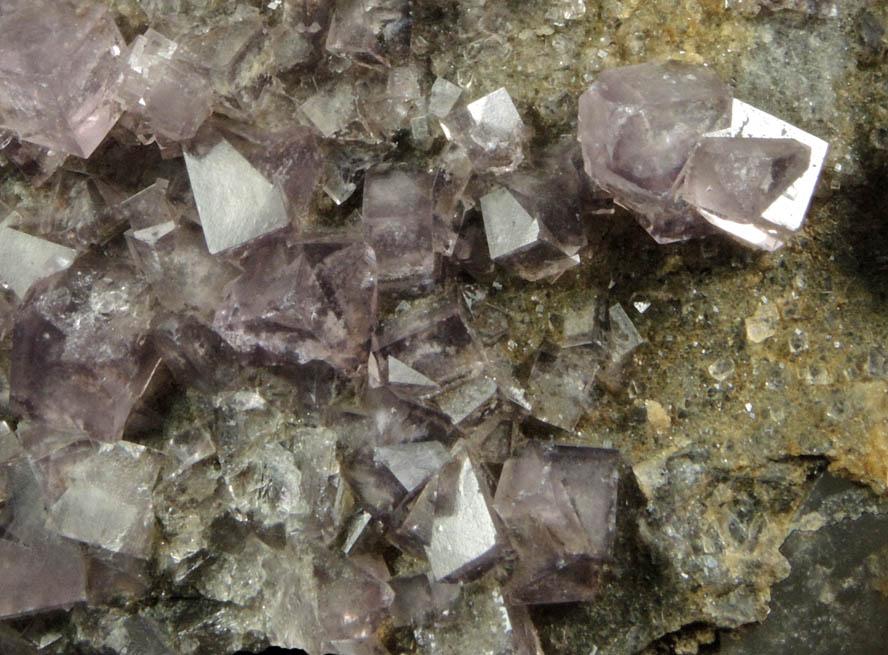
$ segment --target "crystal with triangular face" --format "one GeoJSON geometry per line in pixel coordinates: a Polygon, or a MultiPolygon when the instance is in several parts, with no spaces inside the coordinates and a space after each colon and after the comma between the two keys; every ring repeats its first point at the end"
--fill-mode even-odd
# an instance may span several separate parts
{"type": "Polygon", "coordinates": [[[525,159],[523,150],[527,135],[526,128],[506,88],[501,88],[476,100],[457,110],[452,111],[442,122],[442,128],[447,138],[457,143],[465,150],[477,172],[490,172],[497,174],[513,171],[525,159]]]}
{"type": "Polygon", "coordinates": [[[675,61],[647,63],[608,70],[579,98],[578,138],[581,144],[586,172],[593,181],[614,195],[618,203],[638,213],[643,226],[658,242],[667,243],[704,233],[706,224],[688,208],[673,200],[671,192],[693,148],[703,134],[729,126],[731,109],[731,90],[710,70],[704,67],[675,61]]]}
{"type": "Polygon", "coordinates": [[[741,222],[759,222],[762,214],[808,167],[811,151],[809,147],[793,139],[733,138],[702,138],[685,167],[679,196],[699,209],[741,222]]]}

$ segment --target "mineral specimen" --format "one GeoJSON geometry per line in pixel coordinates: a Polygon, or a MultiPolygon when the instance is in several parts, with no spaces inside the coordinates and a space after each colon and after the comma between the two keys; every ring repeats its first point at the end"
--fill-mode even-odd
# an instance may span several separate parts
{"type": "Polygon", "coordinates": [[[64,0],[59,2],[24,3],[0,15],[0,117],[0,126],[13,130],[24,140],[82,157],[88,157],[111,130],[121,113],[113,98],[113,87],[118,78],[125,42],[106,8],[96,4],[81,5],[64,0]]]}
{"type": "Polygon", "coordinates": [[[148,30],[145,34],[138,36],[130,46],[126,65],[117,92],[125,108],[144,119],[150,132],[172,141],[180,141],[193,137],[201,125],[211,114],[212,90],[205,77],[178,53],[178,44],[153,30],[148,30]]]}
{"type": "Polygon", "coordinates": [[[594,562],[609,558],[613,546],[617,500],[617,455],[615,451],[583,447],[543,445],[532,441],[516,456],[505,462],[493,506],[506,525],[511,544],[521,557],[506,592],[509,601],[523,603],[555,603],[586,600],[594,596],[596,578],[594,562]]]}
{"type": "Polygon", "coordinates": [[[787,233],[800,227],[826,153],[826,142],[731,97],[729,89],[704,67],[670,61],[662,64],[648,63],[607,71],[581,96],[578,129],[587,175],[614,195],[618,203],[636,212],[643,227],[661,244],[706,234],[707,222],[749,244],[772,251],[784,244],[787,233]]]}
{"type": "Polygon", "coordinates": [[[698,66],[671,61],[664,63],[646,63],[605,71],[581,97],[579,103],[578,137],[582,146],[585,169],[590,178],[613,194],[618,202],[638,213],[643,226],[659,243],[668,243],[700,234],[702,221],[690,209],[675,201],[671,193],[689,156],[701,135],[730,125],[731,92],[712,71],[698,66]]]}
{"type": "Polygon", "coordinates": [[[8,285],[20,298],[24,298],[27,291],[34,283],[70,266],[77,254],[74,250],[20,231],[9,226],[10,222],[15,221],[16,216],[13,212],[0,225],[0,283],[8,285]]]}
{"type": "Polygon", "coordinates": [[[501,88],[451,112],[441,123],[447,138],[457,143],[465,150],[477,172],[503,173],[513,171],[524,159],[524,144],[527,138],[526,128],[506,88],[501,88]]]}

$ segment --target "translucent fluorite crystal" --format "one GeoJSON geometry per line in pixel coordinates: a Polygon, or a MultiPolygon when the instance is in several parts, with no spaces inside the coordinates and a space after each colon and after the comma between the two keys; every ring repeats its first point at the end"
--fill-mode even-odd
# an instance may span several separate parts
{"type": "Polygon", "coordinates": [[[395,285],[400,287],[427,284],[431,281],[435,272],[435,260],[432,237],[432,180],[425,174],[410,173],[389,167],[378,167],[368,171],[364,184],[362,215],[367,241],[375,252],[379,283],[390,286],[395,285]]]}
{"type": "Polygon", "coordinates": [[[425,552],[435,580],[452,580],[483,569],[491,564],[498,553],[501,544],[489,505],[487,483],[477,465],[466,451],[462,450],[455,455],[426,486],[406,524],[418,521],[422,524],[414,528],[423,537],[425,552]]]}
{"type": "Polygon", "coordinates": [[[614,541],[617,500],[617,451],[585,447],[559,446],[531,442],[516,456],[505,462],[493,505],[506,526],[510,541],[520,558],[507,590],[507,598],[514,603],[557,603],[591,599],[596,592],[594,563],[610,557],[614,541]]]}
{"type": "Polygon", "coordinates": [[[226,140],[221,139],[206,152],[198,154],[184,153],[191,185],[201,218],[201,223],[209,252],[213,254],[238,246],[265,234],[288,226],[290,222],[287,214],[281,189],[258,170],[226,140]]]}
{"type": "Polygon", "coordinates": [[[113,88],[118,78],[125,44],[119,31],[106,8],[96,4],[83,4],[61,1],[25,3],[0,15],[0,126],[13,130],[24,140],[81,157],[88,157],[104,138],[118,119],[121,112],[114,99],[113,88]]]}
{"type": "Polygon", "coordinates": [[[376,269],[373,251],[361,243],[332,243],[318,242],[288,247],[280,238],[256,247],[243,262],[244,273],[227,287],[224,301],[214,317],[214,327],[234,348],[255,362],[276,363],[303,363],[321,359],[341,368],[353,368],[366,361],[371,331],[374,323],[376,299],[376,269]]]}
{"type": "Polygon", "coordinates": [[[359,61],[378,63],[387,63],[391,57],[401,54],[409,41],[410,31],[409,4],[406,0],[337,0],[326,41],[326,49],[331,53],[353,57],[359,61]]]}
{"type": "Polygon", "coordinates": [[[148,327],[153,313],[147,286],[123,260],[84,255],[70,268],[37,283],[18,312],[14,333],[11,372],[12,399],[26,415],[62,429],[83,430],[99,441],[119,440],[131,410],[144,392],[159,362],[147,340],[148,327]]]}
{"type": "Polygon", "coordinates": [[[77,253],[72,249],[20,231],[9,226],[18,216],[12,213],[0,225],[0,283],[8,285],[20,298],[24,298],[27,291],[34,283],[70,266],[77,253]]]}
{"type": "Polygon", "coordinates": [[[152,133],[174,141],[179,141],[193,137],[203,122],[211,114],[212,89],[205,76],[180,54],[178,44],[150,28],[145,34],[138,36],[130,46],[123,74],[117,92],[126,110],[143,118],[152,133]]]}
{"type": "Polygon", "coordinates": [[[810,148],[793,139],[736,138],[702,138],[693,152],[684,172],[680,196],[695,207],[722,216],[729,216],[740,222],[757,222],[762,214],[809,166],[810,148]]]}
{"type": "Polygon", "coordinates": [[[49,509],[49,525],[62,536],[135,557],[147,558],[151,551],[154,529],[154,513],[151,493],[161,465],[159,458],[143,446],[127,442],[101,445],[95,452],[81,449],[76,443],[73,447],[76,454],[67,460],[62,472],[65,489],[49,509]]]}
{"type": "Polygon", "coordinates": [[[447,138],[456,142],[465,150],[477,172],[503,173],[513,171],[524,159],[524,147],[527,135],[525,126],[506,88],[501,88],[450,113],[441,123],[447,138]]]}
{"type": "Polygon", "coordinates": [[[617,202],[638,213],[643,226],[658,242],[666,243],[699,234],[702,221],[688,208],[673,200],[671,193],[692,150],[703,134],[730,125],[731,91],[710,69],[700,66],[670,61],[665,63],[646,63],[604,71],[579,100],[578,138],[582,146],[585,169],[590,178],[615,196],[617,202]]]}

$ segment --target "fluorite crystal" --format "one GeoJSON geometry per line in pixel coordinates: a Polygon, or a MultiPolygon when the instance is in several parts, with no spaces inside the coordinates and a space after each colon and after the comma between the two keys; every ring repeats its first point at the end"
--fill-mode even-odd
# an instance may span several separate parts
{"type": "Polygon", "coordinates": [[[700,66],[670,61],[665,63],[646,63],[604,71],[593,85],[580,97],[578,130],[586,171],[590,178],[615,196],[618,202],[638,213],[643,226],[661,244],[699,234],[702,221],[687,208],[672,199],[671,192],[693,148],[703,134],[730,125],[731,91],[711,70],[700,66]]]}
{"type": "Polygon", "coordinates": [[[107,8],[97,4],[79,4],[65,0],[60,1],[24,3],[10,11],[0,14],[0,126],[13,130],[24,140],[81,157],[88,157],[105,137],[120,116],[120,110],[114,100],[113,87],[118,78],[125,43],[107,8]]]}
{"type": "Polygon", "coordinates": [[[773,251],[784,244],[787,234],[800,228],[826,153],[826,142],[729,96],[731,91],[704,67],[672,61],[634,65],[607,71],[581,96],[578,131],[587,173],[592,180],[614,195],[618,203],[636,212],[643,227],[661,244],[706,234],[714,226],[753,246],[773,251]]]}
{"type": "Polygon", "coordinates": [[[12,399],[25,414],[59,428],[85,431],[97,440],[110,441],[120,439],[131,410],[146,389],[159,361],[146,339],[152,314],[151,299],[147,286],[123,260],[84,255],[70,268],[37,283],[19,310],[14,331],[11,373],[12,399]]]}
{"type": "Polygon", "coordinates": [[[426,174],[417,174],[387,167],[377,167],[367,172],[364,185],[362,216],[367,241],[376,254],[377,273],[380,284],[401,287],[427,284],[432,281],[435,270],[432,236],[432,181],[426,174]]]}
{"type": "Polygon", "coordinates": [[[337,0],[326,41],[326,47],[329,52],[352,57],[359,61],[378,63],[387,63],[391,57],[401,54],[409,40],[410,30],[409,3],[405,0],[337,0]]]}
{"type": "Polygon", "coordinates": [[[477,172],[503,173],[513,171],[524,159],[524,145],[527,138],[526,128],[506,88],[501,88],[451,112],[442,122],[442,127],[448,139],[453,140],[465,150],[477,172]]]}
{"type": "Polygon", "coordinates": [[[13,212],[0,225],[0,282],[9,286],[20,298],[24,298],[27,291],[34,283],[70,266],[77,254],[74,250],[20,231],[9,226],[10,223],[15,221],[17,216],[13,212]]]}
{"type": "Polygon", "coordinates": [[[260,236],[289,225],[288,218],[281,189],[260,172],[226,140],[222,139],[204,153],[199,154],[185,153],[185,158],[208,249],[213,254],[241,245],[260,236]]]}
{"type": "Polygon", "coordinates": [[[609,558],[613,547],[617,501],[617,455],[616,451],[584,447],[544,445],[531,441],[517,456],[505,461],[493,506],[506,525],[511,544],[519,554],[519,562],[507,589],[507,599],[520,603],[557,603],[591,599],[597,591],[594,562],[609,558]]]}
{"type": "Polygon", "coordinates": [[[171,141],[180,141],[193,137],[201,125],[211,112],[212,90],[204,75],[180,55],[178,44],[153,30],[148,30],[145,34],[138,36],[130,46],[125,68],[117,92],[126,110],[141,117],[151,132],[171,141]]]}
{"type": "Polygon", "coordinates": [[[319,242],[288,246],[278,238],[255,247],[242,263],[244,272],[227,287],[224,301],[215,314],[214,326],[234,348],[255,362],[276,363],[305,363],[312,360],[322,360],[343,368],[353,368],[366,361],[371,331],[374,323],[376,296],[376,266],[373,251],[361,243],[331,243],[319,242]]]}

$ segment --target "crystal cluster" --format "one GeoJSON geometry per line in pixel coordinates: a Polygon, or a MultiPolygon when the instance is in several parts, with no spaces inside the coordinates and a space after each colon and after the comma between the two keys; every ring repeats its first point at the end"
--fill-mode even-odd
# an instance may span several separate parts
{"type": "Polygon", "coordinates": [[[582,146],[585,169],[590,178],[615,196],[616,201],[636,213],[642,226],[660,243],[668,243],[707,233],[714,226],[749,244],[770,250],[781,247],[790,233],[800,227],[826,155],[827,143],[770,115],[732,98],[730,89],[705,67],[671,61],[664,63],[647,63],[606,71],[580,98],[578,137],[582,146]]]}
{"type": "MultiPolygon", "coordinates": [[[[272,645],[340,655],[387,653],[394,630],[407,631],[421,652],[440,655],[474,652],[532,655],[542,653],[527,606],[592,600],[614,553],[620,454],[571,442],[602,391],[620,386],[625,367],[644,340],[621,305],[586,296],[554,317],[553,335],[516,360],[508,340],[509,318],[486,299],[503,288],[497,275],[547,283],[579,266],[589,253],[591,218],[600,222],[605,193],[639,214],[646,229],[662,243],[704,233],[715,226],[762,248],[779,247],[800,226],[825,154],[826,144],[735,99],[709,69],[672,62],[607,70],[580,100],[579,139],[537,146],[506,88],[477,96],[411,60],[411,3],[401,0],[294,0],[208,12],[197,25],[178,14],[179,3],[143,2],[150,26],[127,46],[104,7],[63,2],[14,3],[0,12],[0,127],[15,133],[4,147],[34,184],[47,184],[58,208],[46,214],[4,205],[0,235],[0,346],[11,345],[10,395],[0,403],[0,620],[88,604],[96,614],[71,613],[81,637],[103,652],[220,653],[272,645]],[[108,165],[66,164],[58,153],[88,157],[111,131],[108,165]],[[395,160],[408,143],[424,162],[395,160]]],[[[553,2],[553,21],[583,17],[584,2],[553,2]]],[[[0,647],[24,639],[1,630],[0,647]]]]}

